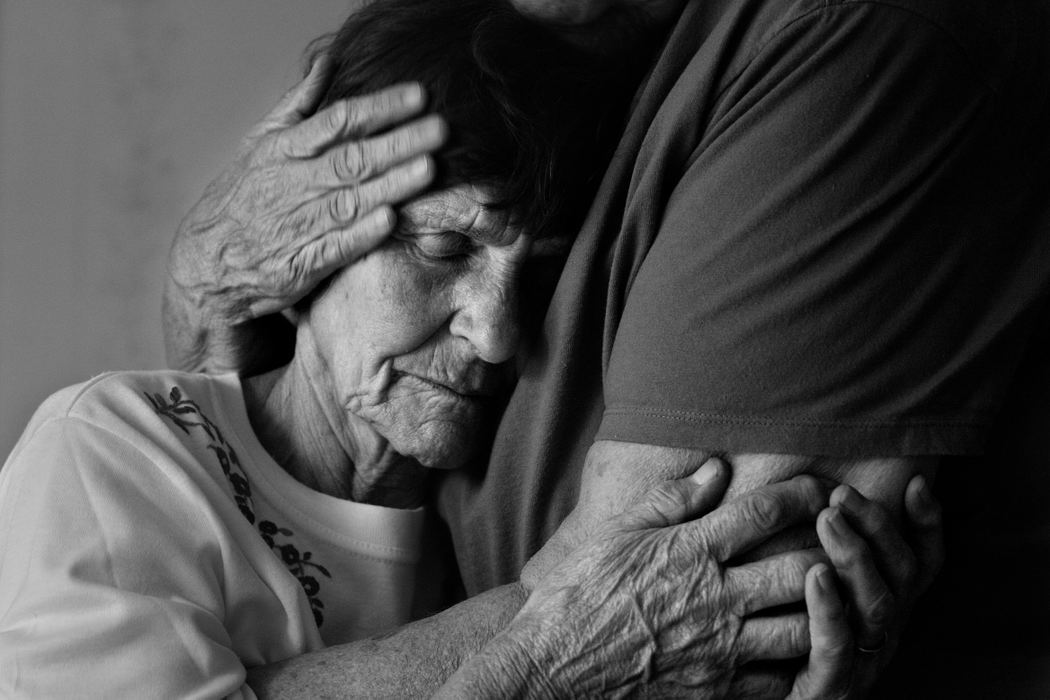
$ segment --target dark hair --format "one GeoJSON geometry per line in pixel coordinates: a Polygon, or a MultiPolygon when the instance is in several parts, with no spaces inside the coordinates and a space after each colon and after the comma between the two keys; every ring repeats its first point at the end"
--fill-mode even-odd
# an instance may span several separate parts
{"type": "Polygon", "coordinates": [[[566,42],[550,29],[522,16],[505,0],[377,0],[353,13],[336,33],[316,41],[310,49],[311,59],[324,52],[333,60],[333,79],[322,105],[410,80],[420,82],[427,90],[430,110],[447,118],[451,132],[449,144],[437,156],[439,186],[467,182],[494,185],[499,199],[489,206],[507,209],[539,237],[569,226],[575,233],[576,217],[584,212],[619,134],[624,108],[646,62],[640,55],[645,42],[635,40],[636,51],[595,52],[566,42]]]}

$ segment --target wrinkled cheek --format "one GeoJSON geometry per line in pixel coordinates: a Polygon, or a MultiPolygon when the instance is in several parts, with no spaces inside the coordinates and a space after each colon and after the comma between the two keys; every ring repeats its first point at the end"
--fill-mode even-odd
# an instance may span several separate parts
{"type": "Polygon", "coordinates": [[[378,433],[383,436],[398,453],[413,457],[423,465],[431,468],[450,469],[461,466],[478,448],[478,427],[484,419],[476,404],[456,400],[436,392],[404,391],[395,385],[387,394],[385,402],[361,405],[357,413],[371,424],[378,433]]]}

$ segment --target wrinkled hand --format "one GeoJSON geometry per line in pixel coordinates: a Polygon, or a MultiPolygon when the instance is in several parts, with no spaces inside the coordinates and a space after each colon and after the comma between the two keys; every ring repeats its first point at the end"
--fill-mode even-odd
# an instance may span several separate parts
{"type": "Polygon", "coordinates": [[[910,527],[910,541],[905,540],[883,506],[868,500],[848,486],[840,486],[831,494],[830,505],[818,518],[818,534],[836,573],[823,564],[813,567],[806,578],[806,599],[810,617],[812,647],[806,666],[795,681],[790,698],[844,699],[865,697],[892,656],[904,623],[917,598],[929,587],[942,564],[944,555],[940,510],[922,475],[911,480],[904,496],[910,527]],[[843,594],[836,587],[836,574],[843,594]]]}
{"type": "Polygon", "coordinates": [[[805,572],[823,557],[817,550],[792,552],[733,567],[727,561],[789,526],[812,520],[827,505],[827,493],[816,479],[806,476],[763,487],[692,521],[719,502],[728,479],[726,467],[709,462],[692,477],[662,484],[557,565],[541,580],[505,634],[516,637],[529,658],[529,668],[520,670],[522,677],[545,682],[542,694],[558,697],[617,695],[639,692],[666,695],[722,694],[738,665],[749,661],[785,659],[804,655],[810,648],[805,614],[762,616],[762,610],[803,600],[805,572]]]}
{"type": "Polygon", "coordinates": [[[337,102],[313,115],[328,84],[328,62],[321,58],[308,74],[246,138],[233,164],[208,186],[203,196],[180,225],[168,259],[169,278],[165,293],[166,339],[170,363],[183,369],[243,369],[245,346],[256,339],[244,327],[255,319],[289,308],[328,275],[372,249],[391,231],[396,218],[391,206],[423,190],[434,177],[433,161],[426,155],[445,142],[447,127],[437,115],[400,123],[422,111],[425,98],[419,85],[401,85],[370,95],[337,102]]]}

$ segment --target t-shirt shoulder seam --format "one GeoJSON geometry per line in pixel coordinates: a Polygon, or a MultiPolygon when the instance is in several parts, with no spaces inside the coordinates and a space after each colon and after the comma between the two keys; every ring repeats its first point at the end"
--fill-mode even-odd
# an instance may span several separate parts
{"type": "MultiPolygon", "coordinates": [[[[64,405],[55,406],[56,416],[61,415],[73,416],[77,415],[82,403],[92,392],[100,390],[103,384],[138,375],[149,375],[156,374],[156,371],[146,370],[120,370],[104,372],[78,385],[74,385],[65,389],[68,390],[74,387],[78,387],[76,392],[71,398],[67,399],[64,405]]],[[[52,396],[58,395],[65,390],[61,390],[52,396]]],[[[136,387],[126,387],[134,389],[136,387]]]]}
{"type": "Polygon", "coordinates": [[[41,423],[34,432],[32,438],[45,428],[53,424],[70,422],[83,424],[88,427],[107,434],[133,450],[145,460],[151,464],[158,464],[144,450],[126,437],[118,433],[111,428],[83,416],[65,413],[60,415],[50,416],[41,423]]]}
{"type": "Polygon", "coordinates": [[[82,383],[78,390],[60,411],[60,416],[75,417],[73,414],[79,408],[79,404],[86,395],[97,388],[101,384],[125,373],[117,371],[112,371],[100,374],[82,383]]]}

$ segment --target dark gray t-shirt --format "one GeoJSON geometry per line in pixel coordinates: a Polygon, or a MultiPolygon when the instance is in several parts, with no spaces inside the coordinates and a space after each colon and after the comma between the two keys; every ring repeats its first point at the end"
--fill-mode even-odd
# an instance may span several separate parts
{"type": "Polygon", "coordinates": [[[439,493],[468,593],[516,580],[521,568],[573,507],[586,451],[596,438],[729,451],[845,456],[978,455],[1030,333],[1050,272],[1048,236],[1037,231],[1033,202],[1050,202],[1046,186],[1048,77],[1045,3],[980,0],[819,1],[705,0],[688,3],[636,98],[623,139],[564,269],[542,329],[501,425],[489,463],[448,477],[439,493]]]}

